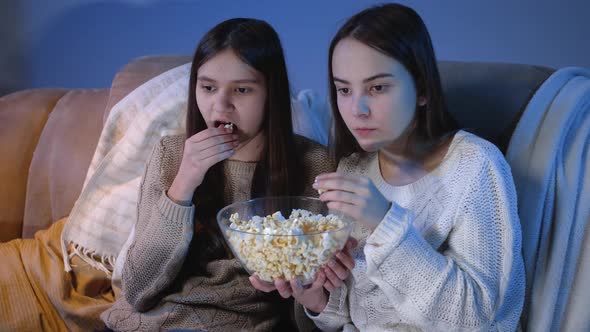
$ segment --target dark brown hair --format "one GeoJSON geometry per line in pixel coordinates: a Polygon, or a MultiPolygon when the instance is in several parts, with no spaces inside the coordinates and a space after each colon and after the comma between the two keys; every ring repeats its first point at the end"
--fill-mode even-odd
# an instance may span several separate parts
{"type": "MultiPolygon", "coordinates": [[[[275,30],[267,23],[261,20],[244,18],[234,18],[220,23],[205,34],[197,46],[192,63],[188,95],[188,108],[186,126],[186,138],[208,128],[196,102],[196,87],[198,70],[207,61],[224,50],[231,49],[240,59],[263,75],[266,82],[266,99],[262,129],[265,135],[265,143],[260,160],[257,164],[253,180],[251,196],[299,194],[302,190],[301,181],[297,181],[295,172],[298,168],[299,161],[296,157],[294,136],[292,127],[289,83],[283,51],[280,40],[275,30]]],[[[199,273],[203,273],[207,263],[215,259],[227,258],[231,255],[225,246],[225,242],[216,222],[216,214],[224,206],[230,203],[224,200],[225,179],[222,162],[211,167],[206,174],[202,183],[196,190],[193,197],[195,208],[195,221],[196,231],[188,258],[199,273]]]]}
{"type": "Polygon", "coordinates": [[[430,36],[424,23],[418,14],[412,9],[399,4],[385,4],[368,8],[349,18],[339,30],[331,42],[329,50],[328,68],[329,72],[329,96],[334,120],[330,144],[336,161],[355,152],[363,151],[352,134],[346,126],[337,106],[337,95],[332,68],[332,60],[335,47],[343,38],[352,38],[400,62],[411,75],[416,85],[417,95],[425,97],[427,102],[424,106],[417,106],[415,117],[403,135],[407,135],[409,143],[405,150],[408,155],[417,156],[427,154],[444,142],[456,131],[457,125],[452,116],[448,112],[444,97],[438,69],[430,36]],[[419,145],[422,151],[415,149],[419,145]]]}

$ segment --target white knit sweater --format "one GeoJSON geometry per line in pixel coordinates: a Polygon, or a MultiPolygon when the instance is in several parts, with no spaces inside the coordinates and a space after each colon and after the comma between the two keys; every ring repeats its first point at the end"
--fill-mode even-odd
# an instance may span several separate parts
{"type": "Polygon", "coordinates": [[[521,250],[521,231],[516,207],[517,198],[510,169],[500,151],[492,144],[470,133],[459,131],[455,136],[443,161],[436,169],[414,183],[403,186],[391,186],[382,178],[376,153],[355,154],[341,161],[338,168],[339,172],[357,174],[369,177],[385,197],[394,203],[373,233],[358,225],[353,234],[359,241],[359,246],[352,252],[357,263],[344,286],[331,294],[326,308],[318,315],[308,314],[321,330],[369,331],[515,331],[524,301],[525,278],[521,250]]]}

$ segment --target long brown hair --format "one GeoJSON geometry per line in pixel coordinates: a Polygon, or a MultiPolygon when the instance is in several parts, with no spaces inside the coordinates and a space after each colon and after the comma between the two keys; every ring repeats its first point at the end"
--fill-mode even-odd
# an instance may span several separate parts
{"type": "MultiPolygon", "coordinates": [[[[254,174],[251,196],[299,194],[302,190],[301,181],[297,181],[295,172],[298,168],[299,162],[295,150],[295,142],[292,125],[289,83],[283,51],[278,34],[269,24],[261,20],[244,18],[234,18],[220,23],[205,34],[197,46],[192,63],[188,95],[188,108],[186,126],[186,138],[208,128],[196,102],[196,87],[198,70],[204,63],[219,53],[227,49],[232,49],[240,59],[263,75],[266,82],[266,99],[262,129],[265,135],[265,144],[254,174]]],[[[195,208],[195,224],[197,231],[194,236],[188,258],[199,273],[205,273],[205,264],[215,259],[227,258],[231,255],[225,247],[223,238],[216,221],[216,213],[224,206],[230,203],[224,200],[225,179],[222,162],[211,167],[206,174],[202,183],[196,190],[193,197],[195,208]]]]}
{"type": "Polygon", "coordinates": [[[334,122],[331,134],[331,146],[334,159],[338,160],[355,152],[363,151],[352,134],[348,129],[338,109],[337,102],[337,95],[332,68],[332,61],[334,50],[339,41],[345,38],[352,38],[400,62],[411,75],[416,85],[417,95],[425,97],[427,101],[426,105],[417,107],[414,118],[404,134],[408,137],[408,145],[405,150],[408,155],[415,156],[429,153],[445,142],[458,127],[456,122],[447,110],[439,73],[430,36],[424,23],[418,14],[412,9],[399,4],[385,4],[368,8],[349,18],[338,31],[330,44],[328,61],[329,79],[329,93],[334,122]],[[419,144],[423,151],[418,151],[414,148],[419,144]]]}

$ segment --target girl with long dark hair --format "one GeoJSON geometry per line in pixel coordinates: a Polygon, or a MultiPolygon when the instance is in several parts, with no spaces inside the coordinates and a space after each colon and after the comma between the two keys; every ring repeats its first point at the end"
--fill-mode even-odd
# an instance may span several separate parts
{"type": "Polygon", "coordinates": [[[129,250],[122,277],[123,295],[102,317],[110,329],[123,331],[134,330],[201,329],[211,331],[250,330],[269,330],[277,327],[281,318],[288,318],[292,314],[279,311],[285,301],[277,301],[271,296],[257,291],[250,285],[247,274],[225,245],[224,240],[215,220],[216,214],[222,207],[233,202],[268,195],[316,195],[312,185],[315,175],[335,169],[326,149],[319,145],[292,132],[289,83],[281,43],[274,29],[264,21],[238,18],[222,22],[209,31],[199,42],[193,58],[189,87],[186,135],[164,137],[154,149],[141,184],[135,239],[129,250]]]}
{"type": "Polygon", "coordinates": [[[336,34],[329,48],[329,83],[334,122],[332,147],[339,164],[337,172],[318,175],[314,187],[323,191],[320,197],[331,209],[347,214],[358,222],[353,234],[360,244],[348,254],[340,255],[320,272],[313,286],[304,289],[296,283],[278,284],[277,288],[283,296],[291,295],[307,308],[307,313],[322,330],[367,331],[514,331],[517,327],[524,299],[524,271],[521,253],[521,233],[516,204],[516,193],[510,169],[501,152],[491,143],[458,128],[446,108],[432,43],[423,21],[414,10],[399,4],[387,4],[369,8],[351,17],[336,34]]]}

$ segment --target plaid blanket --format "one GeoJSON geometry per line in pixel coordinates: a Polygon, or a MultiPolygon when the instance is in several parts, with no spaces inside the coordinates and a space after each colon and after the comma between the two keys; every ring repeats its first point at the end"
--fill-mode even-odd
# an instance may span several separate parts
{"type": "Polygon", "coordinates": [[[190,63],[170,70],[146,82],[128,95],[113,107],[104,127],[86,177],[82,191],[72,210],[62,233],[62,252],[66,253],[66,247],[71,248],[64,256],[65,271],[71,271],[70,259],[74,256],[79,256],[90,265],[111,275],[118,255],[128,238],[136,219],[136,206],[140,181],[144,172],[145,164],[154,145],[162,136],[184,133],[184,126],[190,63]]]}

